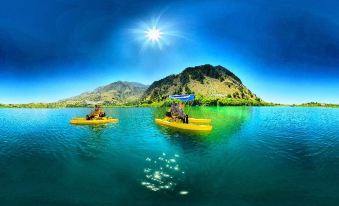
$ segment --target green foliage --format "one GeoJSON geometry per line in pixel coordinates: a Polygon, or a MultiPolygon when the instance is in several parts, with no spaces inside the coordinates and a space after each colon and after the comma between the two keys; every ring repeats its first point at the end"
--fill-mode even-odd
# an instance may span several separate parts
{"type": "Polygon", "coordinates": [[[189,84],[190,79],[189,78],[189,74],[187,73],[183,73],[180,77],[180,83],[183,85],[187,85],[188,82],[189,84]]]}
{"type": "Polygon", "coordinates": [[[190,90],[190,89],[187,84],[185,87],[185,93],[188,94],[194,94],[194,92],[190,90]]]}
{"type": "Polygon", "coordinates": [[[242,99],[228,98],[224,98],[208,97],[196,96],[196,99],[193,101],[193,105],[198,106],[270,106],[274,105],[273,103],[261,102],[251,99],[242,99]]]}
{"type": "MultiPolygon", "coordinates": [[[[262,100],[261,102],[251,99],[241,99],[227,98],[209,97],[205,97],[200,95],[196,95],[196,99],[189,103],[189,104],[193,106],[272,106],[276,105],[276,104],[264,102],[262,100]]],[[[150,104],[143,104],[143,106],[152,106],[156,105],[158,106],[169,107],[174,102],[178,102],[181,100],[165,99],[167,100],[156,102],[154,102],[150,104]]]]}
{"type": "Polygon", "coordinates": [[[193,80],[197,80],[198,81],[202,84],[204,84],[204,81],[205,77],[203,73],[199,71],[198,71],[191,73],[191,76],[193,80]]]}
{"type": "Polygon", "coordinates": [[[308,103],[304,103],[300,105],[291,105],[294,106],[309,107],[322,107],[335,108],[339,108],[339,105],[337,104],[328,104],[316,102],[310,102],[308,103]]]}
{"type": "Polygon", "coordinates": [[[178,94],[182,94],[183,90],[182,86],[180,86],[175,90],[173,95],[178,94]]]}

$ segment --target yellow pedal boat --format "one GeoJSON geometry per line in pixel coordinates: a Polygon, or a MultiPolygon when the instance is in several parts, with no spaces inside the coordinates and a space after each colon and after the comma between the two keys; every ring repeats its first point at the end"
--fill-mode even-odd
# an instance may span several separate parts
{"type": "Polygon", "coordinates": [[[160,125],[174,128],[186,130],[195,131],[210,131],[212,130],[212,126],[210,125],[203,125],[188,123],[190,124],[180,123],[181,122],[168,121],[170,120],[166,118],[164,119],[155,119],[155,122],[160,125]]]}
{"type": "Polygon", "coordinates": [[[116,123],[118,122],[118,119],[116,119],[109,117],[101,117],[103,118],[88,120],[85,119],[87,118],[75,118],[70,121],[71,124],[80,125],[88,125],[99,124],[116,123]]]}
{"type": "Polygon", "coordinates": [[[189,123],[203,123],[210,124],[211,123],[211,119],[204,119],[192,118],[187,119],[189,120],[189,123]]]}
{"type": "MultiPolygon", "coordinates": [[[[211,119],[205,119],[193,118],[189,118],[189,123],[200,123],[209,124],[211,123],[211,119]]],[[[165,117],[164,120],[166,120],[170,121],[172,119],[169,117],[165,117]]]]}

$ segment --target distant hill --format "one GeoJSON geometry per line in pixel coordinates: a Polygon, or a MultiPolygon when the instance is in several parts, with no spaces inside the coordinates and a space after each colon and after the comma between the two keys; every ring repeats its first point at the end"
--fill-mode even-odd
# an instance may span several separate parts
{"type": "Polygon", "coordinates": [[[214,66],[208,64],[194,67],[189,67],[179,74],[168,76],[158,81],[153,82],[144,93],[141,99],[146,102],[159,101],[166,99],[169,95],[178,94],[194,94],[206,97],[218,97],[222,98],[245,99],[254,100],[258,99],[257,96],[248,89],[237,76],[227,69],[221,66],[214,66]]]}
{"type": "Polygon", "coordinates": [[[121,81],[117,81],[105,86],[99,87],[92,91],[83,93],[77,96],[58,101],[57,104],[70,105],[86,105],[88,101],[102,101],[104,105],[120,105],[131,104],[136,102],[140,99],[144,92],[148,87],[148,86],[140,83],[134,82],[121,81]]]}
{"type": "Polygon", "coordinates": [[[198,105],[213,106],[218,105],[222,106],[231,105],[235,106],[238,105],[274,105],[271,103],[264,102],[248,89],[236,75],[227,69],[221,66],[214,66],[208,64],[200,66],[188,67],[178,74],[168,76],[160,80],[153,82],[150,86],[135,82],[117,81],[105,86],[99,87],[92,91],[86,92],[79,95],[52,103],[9,104],[7,105],[0,105],[0,107],[19,107],[38,108],[46,107],[50,108],[61,107],[78,107],[87,106],[89,102],[100,102],[104,105],[109,106],[132,106],[163,105],[169,103],[165,101],[169,95],[178,94],[195,94],[197,97],[192,105],[198,105]]]}

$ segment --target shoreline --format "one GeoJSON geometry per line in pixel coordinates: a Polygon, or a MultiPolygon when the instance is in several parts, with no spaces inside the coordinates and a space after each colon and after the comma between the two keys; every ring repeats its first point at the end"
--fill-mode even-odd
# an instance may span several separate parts
{"type": "MultiPolygon", "coordinates": [[[[338,109],[339,105],[325,106],[314,106],[296,105],[292,105],[280,104],[278,105],[224,105],[222,106],[204,105],[186,106],[189,107],[195,107],[199,108],[206,107],[221,107],[219,108],[226,107],[287,107],[306,108],[327,108],[338,109]]],[[[87,108],[93,108],[90,106],[83,106],[55,107],[37,107],[17,106],[0,106],[0,109],[68,109],[87,108]]],[[[144,105],[140,106],[136,105],[130,106],[126,106],[120,105],[122,106],[102,106],[105,108],[165,108],[168,106],[162,106],[144,105]]]]}
{"type": "MultiPolygon", "coordinates": [[[[264,101],[260,99],[245,99],[223,98],[204,98],[200,97],[192,101],[186,102],[186,106],[191,107],[227,107],[231,106],[242,107],[265,107],[270,106],[275,107],[279,106],[290,107],[296,107],[319,108],[339,108],[339,104],[322,103],[316,102],[312,102],[297,104],[284,104],[269,102],[264,101]]],[[[81,102],[69,103],[58,102],[50,103],[43,103],[36,103],[12,104],[0,104],[0,108],[27,108],[31,109],[44,108],[53,108],[57,109],[66,108],[92,108],[94,105],[81,102]]],[[[146,101],[125,102],[118,104],[114,104],[106,103],[101,105],[106,108],[140,108],[145,107],[152,108],[171,107],[172,103],[178,101],[168,100],[164,100],[156,101],[144,100],[146,101]]]]}

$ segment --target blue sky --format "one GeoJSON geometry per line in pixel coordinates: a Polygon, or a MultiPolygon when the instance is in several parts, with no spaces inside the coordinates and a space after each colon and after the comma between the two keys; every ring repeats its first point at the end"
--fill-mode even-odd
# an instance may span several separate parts
{"type": "Polygon", "coordinates": [[[235,73],[249,89],[267,101],[282,103],[299,103],[313,101],[333,103],[339,103],[339,12],[339,4],[335,1],[291,1],[287,0],[267,1],[260,0],[242,1],[195,1],[191,0],[175,1],[119,1],[61,0],[52,2],[40,0],[14,0],[0,2],[0,103],[50,102],[72,96],[118,80],[135,81],[147,84],[171,74],[178,73],[187,67],[204,64],[221,65],[235,73]],[[165,34],[159,39],[163,47],[159,48],[156,44],[148,43],[143,31],[155,23],[154,19],[158,19],[156,26],[165,34]]]}

